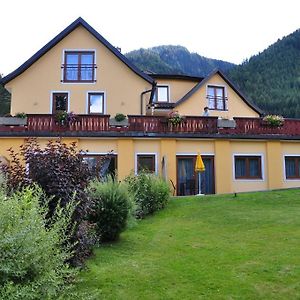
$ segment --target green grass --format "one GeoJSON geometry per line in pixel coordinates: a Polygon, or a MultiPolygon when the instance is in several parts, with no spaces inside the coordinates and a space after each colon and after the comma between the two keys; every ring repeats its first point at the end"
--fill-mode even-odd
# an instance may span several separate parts
{"type": "Polygon", "coordinates": [[[87,262],[87,269],[80,273],[80,282],[77,286],[78,291],[93,295],[98,299],[300,299],[300,190],[269,192],[232,195],[176,198],[172,200],[166,209],[143,221],[139,221],[137,225],[123,233],[119,242],[101,247],[95,250],[95,255],[87,262]]]}

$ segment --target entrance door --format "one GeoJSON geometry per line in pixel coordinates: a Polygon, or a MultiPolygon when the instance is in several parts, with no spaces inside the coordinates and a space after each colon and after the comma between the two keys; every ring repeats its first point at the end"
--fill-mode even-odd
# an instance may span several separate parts
{"type": "Polygon", "coordinates": [[[199,181],[200,183],[200,190],[202,194],[211,194],[215,193],[214,174],[214,160],[212,156],[202,156],[203,161],[205,166],[205,171],[200,174],[196,173],[195,170],[196,156],[177,156],[177,195],[194,195],[199,193],[199,181]]]}

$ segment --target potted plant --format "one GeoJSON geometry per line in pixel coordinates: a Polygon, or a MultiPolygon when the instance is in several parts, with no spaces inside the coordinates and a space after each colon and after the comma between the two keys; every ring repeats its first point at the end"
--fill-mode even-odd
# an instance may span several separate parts
{"type": "Polygon", "coordinates": [[[66,126],[71,124],[76,121],[77,117],[73,112],[69,112],[69,113],[65,111],[57,111],[55,115],[55,120],[58,124],[62,126],[66,126]]]}
{"type": "Polygon", "coordinates": [[[263,122],[268,126],[273,127],[278,127],[283,126],[284,122],[284,118],[282,116],[276,115],[268,115],[263,118],[263,122]]]}
{"type": "Polygon", "coordinates": [[[183,122],[184,119],[183,118],[179,113],[178,111],[173,111],[169,113],[168,118],[168,122],[173,125],[175,126],[178,125],[183,122]]]}
{"type": "Polygon", "coordinates": [[[110,118],[109,123],[110,126],[114,126],[118,127],[119,126],[127,126],[129,125],[128,120],[125,115],[121,113],[117,113],[114,118],[110,118]]]}

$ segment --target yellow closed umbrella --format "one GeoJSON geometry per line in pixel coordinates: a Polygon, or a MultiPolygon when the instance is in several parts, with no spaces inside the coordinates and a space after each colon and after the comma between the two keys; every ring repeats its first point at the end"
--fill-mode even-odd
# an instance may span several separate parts
{"type": "Polygon", "coordinates": [[[205,170],[205,166],[204,164],[201,156],[199,152],[196,159],[195,168],[195,172],[204,172],[205,170]]]}

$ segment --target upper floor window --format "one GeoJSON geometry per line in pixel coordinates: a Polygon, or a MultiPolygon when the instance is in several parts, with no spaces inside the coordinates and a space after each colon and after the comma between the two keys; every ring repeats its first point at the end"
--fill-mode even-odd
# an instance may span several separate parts
{"type": "Polygon", "coordinates": [[[156,88],[155,94],[154,97],[154,102],[169,102],[169,86],[159,85],[156,88]]]}
{"type": "Polygon", "coordinates": [[[64,66],[63,64],[64,71],[63,82],[95,82],[95,51],[66,51],[64,61],[64,66]]]}
{"type": "Polygon", "coordinates": [[[286,179],[300,179],[300,156],[285,156],[285,169],[286,179]]]}
{"type": "Polygon", "coordinates": [[[91,92],[89,93],[88,94],[88,113],[91,114],[104,114],[104,93],[102,92],[91,92]]]}
{"type": "Polygon", "coordinates": [[[223,110],[223,111],[227,110],[227,98],[225,95],[225,87],[219,86],[215,86],[209,85],[207,88],[207,92],[208,106],[210,110],[223,110]]]}

